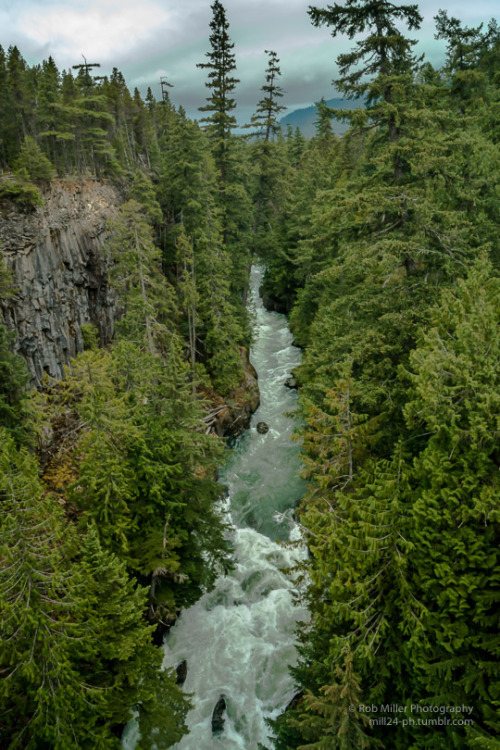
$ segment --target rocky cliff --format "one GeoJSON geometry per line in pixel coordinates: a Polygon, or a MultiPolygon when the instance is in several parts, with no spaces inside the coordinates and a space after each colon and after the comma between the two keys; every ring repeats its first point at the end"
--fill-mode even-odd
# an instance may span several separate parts
{"type": "MultiPolygon", "coordinates": [[[[83,347],[82,326],[91,323],[99,330],[101,346],[112,340],[116,312],[113,292],[107,284],[106,261],[103,248],[109,222],[119,209],[120,197],[111,184],[95,179],[53,180],[44,190],[44,205],[34,210],[20,206],[10,201],[0,201],[0,249],[7,267],[13,274],[17,291],[14,297],[0,302],[0,307],[5,325],[18,333],[13,347],[26,361],[35,387],[40,385],[45,373],[57,378],[62,378],[64,367],[83,347]]],[[[214,393],[207,394],[215,409],[211,428],[220,435],[236,436],[249,426],[250,418],[260,402],[257,375],[248,358],[248,351],[242,347],[241,354],[244,379],[225,399],[214,393]]]]}
{"type": "Polygon", "coordinates": [[[114,301],[112,293],[107,284],[105,260],[102,251],[108,221],[115,215],[120,202],[116,191],[107,183],[95,179],[75,180],[66,179],[53,181],[44,191],[44,205],[35,210],[23,208],[9,201],[0,203],[0,248],[7,268],[13,272],[17,291],[14,298],[3,302],[2,309],[5,325],[17,331],[15,350],[24,357],[32,376],[33,385],[39,385],[45,372],[59,378],[63,373],[63,366],[83,347],[82,326],[91,322],[98,329],[102,345],[108,343],[113,336],[114,301]]]}

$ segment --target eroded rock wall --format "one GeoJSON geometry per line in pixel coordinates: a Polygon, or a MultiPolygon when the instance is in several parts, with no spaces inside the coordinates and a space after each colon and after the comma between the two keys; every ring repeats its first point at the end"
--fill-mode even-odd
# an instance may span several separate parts
{"type": "Polygon", "coordinates": [[[105,182],[95,179],[75,180],[53,180],[44,192],[44,205],[34,211],[23,208],[9,201],[0,203],[0,249],[7,267],[13,272],[17,291],[13,298],[3,302],[2,309],[5,326],[18,332],[14,349],[24,357],[32,376],[33,385],[39,385],[45,372],[60,379],[64,367],[75,354],[83,349],[82,326],[91,322],[98,328],[102,346],[108,343],[113,335],[114,297],[107,283],[105,259],[102,250],[107,224],[117,212],[120,200],[116,190],[105,182]]]}

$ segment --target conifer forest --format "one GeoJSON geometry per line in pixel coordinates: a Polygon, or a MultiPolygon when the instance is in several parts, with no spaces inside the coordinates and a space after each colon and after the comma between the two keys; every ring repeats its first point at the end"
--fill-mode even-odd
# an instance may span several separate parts
{"type": "Polygon", "coordinates": [[[165,78],[159,96],[130,89],[118,68],[103,76],[93,58],[63,71],[51,56],[31,66],[16,45],[0,51],[0,747],[6,750],[105,750],[124,747],[124,728],[135,722],[137,750],[242,748],[252,750],[500,750],[499,329],[499,102],[500,32],[494,19],[472,27],[436,6],[433,34],[447,47],[444,64],[437,68],[414,51],[423,19],[417,4],[396,5],[386,0],[349,0],[308,10],[308,23],[331,32],[332,76],[338,94],[363,106],[333,111],[324,98],[318,102],[314,137],[279,123],[287,106],[278,51],[264,51],[261,96],[247,124],[238,120],[238,47],[232,40],[229,11],[215,0],[199,67],[207,81],[197,120],[189,118],[165,78]],[[226,728],[237,724],[228,694],[209,724],[204,742],[190,742],[189,713],[198,700],[164,659],[162,643],[180,616],[238,567],[225,486],[219,475],[259,401],[247,388],[256,333],[250,276],[255,266],[264,269],[259,291],[267,309],[287,322],[301,361],[293,370],[295,450],[299,451],[302,494],[284,521],[296,532],[275,543],[300,552],[286,570],[296,606],[308,611],[286,635],[297,656],[284,668],[290,694],[266,713],[266,739],[247,734],[246,744],[233,744],[226,728]],[[94,242],[86,273],[96,282],[77,281],[70,261],[54,263],[50,278],[59,291],[49,299],[38,293],[42,270],[21,276],[33,247],[16,239],[53,218],[62,204],[92,211],[101,233],[53,223],[45,241],[53,247],[71,235],[82,252],[94,242]],[[47,333],[50,320],[79,293],[91,301],[80,316],[60,313],[68,332],[64,346],[47,333]],[[40,360],[42,346],[51,346],[61,371],[40,360]],[[335,54],[336,38],[348,37],[351,51],[335,54]],[[341,137],[335,133],[336,116],[349,126],[341,137]],[[40,322],[18,312],[30,303],[40,322]]]}

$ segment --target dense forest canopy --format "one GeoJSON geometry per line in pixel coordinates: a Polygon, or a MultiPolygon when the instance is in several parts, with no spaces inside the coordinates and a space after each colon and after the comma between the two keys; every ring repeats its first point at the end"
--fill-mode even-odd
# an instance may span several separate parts
{"type": "MultiPolygon", "coordinates": [[[[61,72],[52,58],[30,68],[18,48],[0,49],[0,205],[13,202],[29,213],[41,206],[52,179],[108,179],[124,197],[103,249],[120,312],[112,345],[102,348],[92,325],[85,332],[85,346],[60,381],[47,379],[41,392],[30,392],[25,364],[11,349],[15,333],[0,324],[0,460],[1,746],[61,750],[118,748],[121,728],[137,712],[143,750],[169,747],[185,733],[189,703],[152,640],[157,624],[171,625],[180,609],[196,600],[232,562],[215,471],[223,459],[223,441],[207,428],[207,414],[243,380],[241,350],[251,342],[251,322],[245,305],[252,262],[266,266],[263,293],[270,307],[290,313],[291,330],[305,354],[298,370],[306,494],[297,513],[309,554],[300,571],[311,620],[298,631],[300,660],[293,672],[299,693],[291,708],[269,726],[276,750],[499,748],[500,735],[498,666],[499,600],[498,476],[499,394],[498,100],[499,34],[495,20],[471,29],[441,9],[436,16],[436,35],[447,43],[446,64],[438,70],[412,52],[422,17],[417,6],[357,0],[309,10],[310,22],[352,39],[352,52],[339,55],[337,87],[346,97],[363,98],[365,107],[336,113],[350,124],[342,139],[334,135],[325,99],[317,104],[316,136],[307,141],[299,130],[282,132],[278,123],[283,97],[277,53],[269,49],[262,94],[245,135],[234,135],[238,60],[224,6],[215,0],[207,54],[199,66],[207,72],[207,97],[199,124],[173,103],[165,83],[161,100],[129,90],[119,70],[106,77],[88,63],[61,72]],[[400,704],[407,722],[377,723],[377,706],[400,704]],[[456,716],[438,711],[443,707],[471,706],[456,716]],[[430,716],[448,719],[431,726],[417,720],[430,716]]],[[[5,305],[16,292],[10,273],[0,264],[0,294],[5,305]]]]}

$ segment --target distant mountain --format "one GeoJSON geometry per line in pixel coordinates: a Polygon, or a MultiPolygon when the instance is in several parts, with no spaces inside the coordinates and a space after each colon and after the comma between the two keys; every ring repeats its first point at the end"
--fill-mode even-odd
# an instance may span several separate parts
{"type": "MultiPolygon", "coordinates": [[[[281,119],[280,124],[285,132],[289,123],[294,130],[297,126],[308,139],[315,135],[315,127],[314,123],[318,118],[316,105],[313,105],[306,108],[293,111],[286,115],[281,119]]],[[[328,106],[337,109],[355,109],[362,106],[361,100],[351,100],[336,98],[325,101],[328,106]]],[[[334,133],[340,135],[347,131],[349,126],[347,122],[340,121],[332,118],[332,126],[334,133]]]]}

